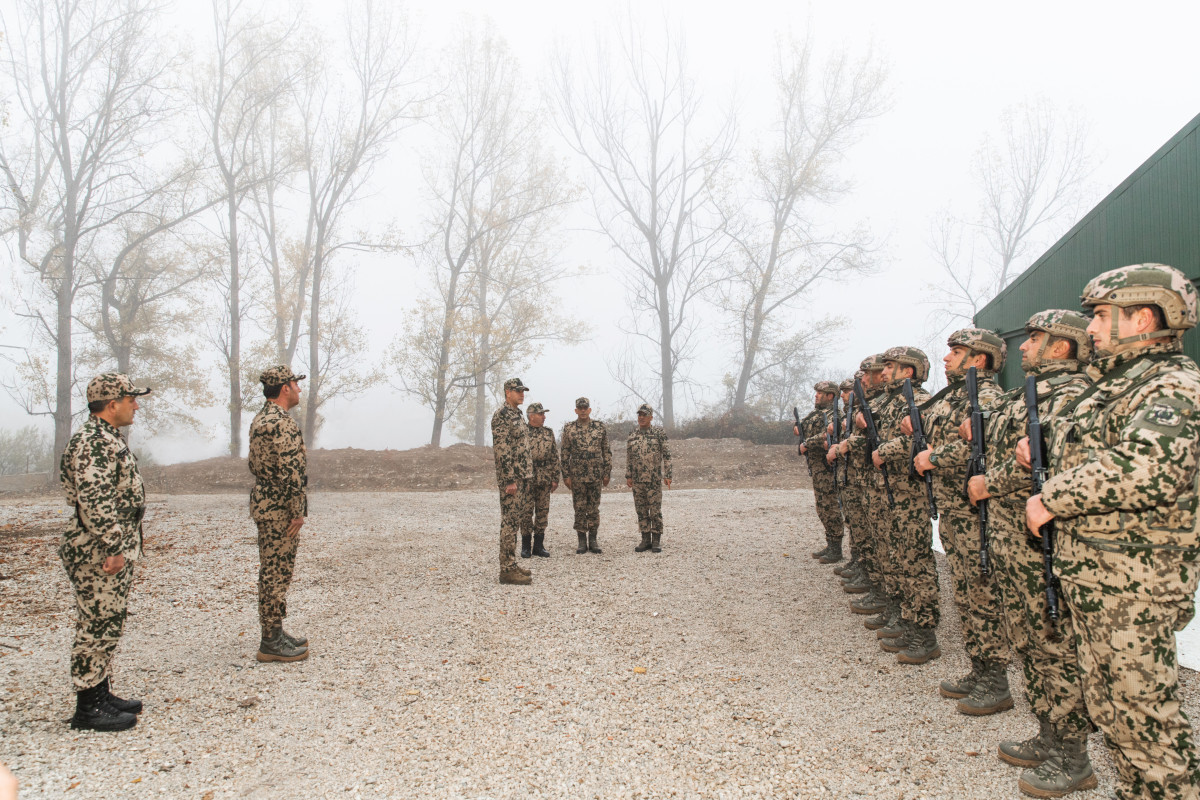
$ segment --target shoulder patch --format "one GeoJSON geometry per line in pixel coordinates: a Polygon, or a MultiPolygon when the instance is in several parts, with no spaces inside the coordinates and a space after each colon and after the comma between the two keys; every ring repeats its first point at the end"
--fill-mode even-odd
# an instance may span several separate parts
{"type": "Polygon", "coordinates": [[[1140,427],[1144,427],[1168,434],[1177,433],[1191,411],[1190,404],[1175,398],[1163,397],[1155,399],[1144,407],[1135,418],[1135,424],[1140,427]]]}

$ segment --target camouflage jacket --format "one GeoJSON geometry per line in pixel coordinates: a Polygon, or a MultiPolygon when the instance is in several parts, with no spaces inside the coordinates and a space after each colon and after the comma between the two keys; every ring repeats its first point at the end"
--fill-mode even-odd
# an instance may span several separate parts
{"type": "Polygon", "coordinates": [[[505,403],[493,415],[491,422],[493,449],[497,483],[501,488],[521,480],[529,480],[533,478],[534,472],[528,433],[530,429],[518,408],[505,403]]]}
{"type": "MultiPolygon", "coordinates": [[[[855,427],[849,439],[850,445],[847,455],[849,462],[849,476],[851,483],[859,485],[883,487],[881,471],[872,464],[866,430],[855,427]]],[[[864,392],[871,413],[877,424],[879,420],[879,408],[888,399],[885,393],[876,390],[864,392]]],[[[859,410],[856,399],[854,407],[856,414],[859,410]]]]}
{"type": "Polygon", "coordinates": [[[110,556],[122,555],[133,562],[142,556],[141,522],[145,509],[145,490],[136,459],[118,430],[105,420],[91,416],[68,442],[60,461],[60,480],[68,504],[74,507],[75,512],[59,550],[60,557],[70,564],[97,563],[110,556]]]}
{"type": "Polygon", "coordinates": [[[635,428],[627,437],[627,466],[625,474],[626,480],[632,480],[635,484],[648,484],[655,487],[665,480],[672,480],[672,464],[667,435],[661,427],[652,426],[647,429],[635,428]]]}
{"type": "MultiPolygon", "coordinates": [[[[1016,463],[1015,450],[1018,442],[1027,435],[1028,416],[1023,385],[1001,395],[993,404],[985,422],[987,469],[984,477],[987,490],[992,499],[1013,508],[1024,522],[1025,504],[1031,493],[1031,474],[1016,463]]],[[[1090,381],[1084,373],[1059,370],[1039,375],[1036,382],[1039,417],[1042,422],[1043,436],[1048,440],[1052,433],[1051,420],[1061,413],[1062,409],[1090,385],[1090,381]]]]}
{"type": "MultiPolygon", "coordinates": [[[[966,469],[972,453],[971,443],[960,437],[958,426],[971,415],[965,380],[958,379],[920,406],[928,444],[932,451],[930,457],[936,468],[933,472],[934,484],[940,506],[943,510],[963,514],[970,513],[970,504],[965,493],[966,469]]],[[[980,375],[978,382],[979,403],[985,413],[1001,394],[1001,390],[992,377],[980,375]]]]}
{"type": "MultiPolygon", "coordinates": [[[[900,421],[909,415],[909,409],[900,383],[883,391],[885,399],[878,408],[877,428],[881,441],[879,452],[882,459],[888,466],[893,492],[907,491],[911,493],[922,491],[920,478],[912,474],[913,440],[911,436],[903,434],[900,428],[900,421]]],[[[922,387],[913,385],[914,402],[920,406],[930,399],[930,395],[922,387]]]]}
{"type": "Polygon", "coordinates": [[[296,519],[307,516],[307,468],[306,449],[300,428],[291,416],[277,403],[267,401],[254,418],[250,427],[248,466],[256,481],[250,495],[250,517],[256,521],[279,521],[296,519]]]}
{"type": "Polygon", "coordinates": [[[821,408],[816,408],[800,421],[800,432],[802,441],[806,448],[805,455],[814,474],[818,469],[828,471],[831,475],[834,468],[826,460],[827,447],[826,440],[827,425],[831,422],[832,406],[821,408]]]}
{"type": "Polygon", "coordinates": [[[528,426],[527,433],[532,462],[532,483],[539,485],[550,485],[559,482],[561,468],[558,451],[553,430],[546,426],[538,427],[528,426]]]}
{"type": "Polygon", "coordinates": [[[612,455],[606,428],[603,423],[589,419],[588,421],[574,420],[565,424],[561,437],[562,470],[564,478],[584,483],[601,482],[611,477],[612,463],[612,455]]]}

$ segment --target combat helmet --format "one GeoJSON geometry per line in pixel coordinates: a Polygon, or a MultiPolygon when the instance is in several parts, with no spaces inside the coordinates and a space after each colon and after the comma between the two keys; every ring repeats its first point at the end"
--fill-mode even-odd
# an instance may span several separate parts
{"type": "Polygon", "coordinates": [[[864,373],[874,371],[879,371],[883,369],[884,365],[884,360],[882,352],[867,357],[861,361],[859,371],[864,373]]]}
{"type": "Polygon", "coordinates": [[[839,385],[840,392],[853,392],[854,388],[854,377],[843,380],[839,385]]]}
{"type": "Polygon", "coordinates": [[[838,384],[832,381],[825,380],[817,382],[814,386],[814,390],[822,393],[837,394],[839,390],[838,388],[838,384]]]}
{"type": "MultiPolygon", "coordinates": [[[[884,361],[891,361],[902,365],[914,367],[913,383],[919,384],[928,379],[930,366],[928,359],[924,352],[918,348],[906,346],[891,347],[883,353],[882,357],[884,361]]],[[[893,379],[890,385],[897,385],[903,381],[900,379],[893,379]]]]}
{"type": "MultiPolygon", "coordinates": [[[[1006,359],[1007,351],[1007,344],[1000,336],[993,331],[979,328],[964,328],[952,333],[947,340],[947,345],[952,348],[956,346],[966,347],[970,352],[969,357],[982,353],[991,357],[991,370],[979,370],[980,374],[990,375],[1002,370],[1006,359]]],[[[952,380],[962,377],[966,372],[965,368],[947,371],[947,377],[952,380]]]]}
{"type": "Polygon", "coordinates": [[[1161,309],[1167,328],[1163,330],[1146,332],[1137,336],[1122,338],[1118,336],[1118,314],[1112,315],[1111,337],[1104,354],[1112,354],[1124,346],[1149,339],[1170,336],[1177,339],[1197,324],[1197,291],[1189,279],[1179,270],[1164,264],[1146,263],[1122,267],[1104,272],[1094,278],[1085,286],[1081,299],[1083,306],[1089,308],[1104,304],[1126,307],[1140,305],[1154,305],[1161,309]]]}
{"type": "Polygon", "coordinates": [[[1059,309],[1052,309],[1039,312],[1030,317],[1025,327],[1026,332],[1040,331],[1050,334],[1043,341],[1036,353],[1023,360],[1026,370],[1032,372],[1051,366],[1060,366],[1074,369],[1090,360],[1092,348],[1092,340],[1086,329],[1089,323],[1088,319],[1080,314],[1069,310],[1059,309]],[[1044,359],[1045,352],[1050,343],[1050,336],[1067,339],[1075,342],[1077,347],[1077,359],[1044,359]]]}

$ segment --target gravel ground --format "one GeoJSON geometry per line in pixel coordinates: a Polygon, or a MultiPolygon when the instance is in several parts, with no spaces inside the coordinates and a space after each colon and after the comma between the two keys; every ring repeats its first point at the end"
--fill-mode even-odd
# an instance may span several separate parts
{"type": "MultiPolygon", "coordinates": [[[[818,537],[811,491],[683,490],[666,494],[664,552],[634,554],[636,520],[627,495],[606,495],[602,504],[601,555],[575,556],[569,498],[560,490],[551,511],[550,558],[526,561],[536,574],[532,587],[501,586],[496,581],[498,508],[494,492],[315,494],[290,599],[289,628],[311,638],[311,657],[295,665],[257,663],[256,550],[243,495],[152,496],[147,526],[147,559],[140,568],[113,682],[119,693],[144,699],[148,707],[136,729],[122,734],[79,733],[66,726],[73,709],[66,665],[73,621],[67,580],[53,552],[64,511],[46,499],[0,500],[0,670],[0,758],[18,774],[24,798],[267,798],[283,797],[608,798],[692,797],[1017,798],[1017,771],[994,758],[996,742],[1034,730],[1026,705],[994,717],[966,718],[936,693],[937,681],[966,669],[944,582],[943,658],[921,667],[898,666],[847,608],[834,576],[808,556],[818,537]]],[[[1112,765],[1098,735],[1090,742],[1102,789],[1076,797],[1103,797],[1112,785],[1112,765]]],[[[1195,673],[1185,672],[1186,708],[1195,712],[1195,673]]],[[[1024,689],[1014,668],[1014,696],[1024,689]]]]}

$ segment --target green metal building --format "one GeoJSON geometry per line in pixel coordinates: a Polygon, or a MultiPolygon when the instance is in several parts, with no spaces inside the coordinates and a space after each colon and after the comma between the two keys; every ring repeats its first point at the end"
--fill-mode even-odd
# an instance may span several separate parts
{"type": "MultiPolygon", "coordinates": [[[[1096,206],[1087,215],[975,316],[976,326],[999,331],[1008,344],[1009,359],[999,379],[1006,388],[1019,385],[1023,379],[1017,346],[1025,339],[1024,323],[1033,313],[1049,308],[1080,309],[1080,293],[1089,279],[1106,270],[1135,263],[1156,262],[1175,266],[1200,286],[1200,116],[1196,117],[1096,206]]],[[[1185,336],[1185,351],[1200,362],[1200,334],[1194,329],[1185,336]]]]}

